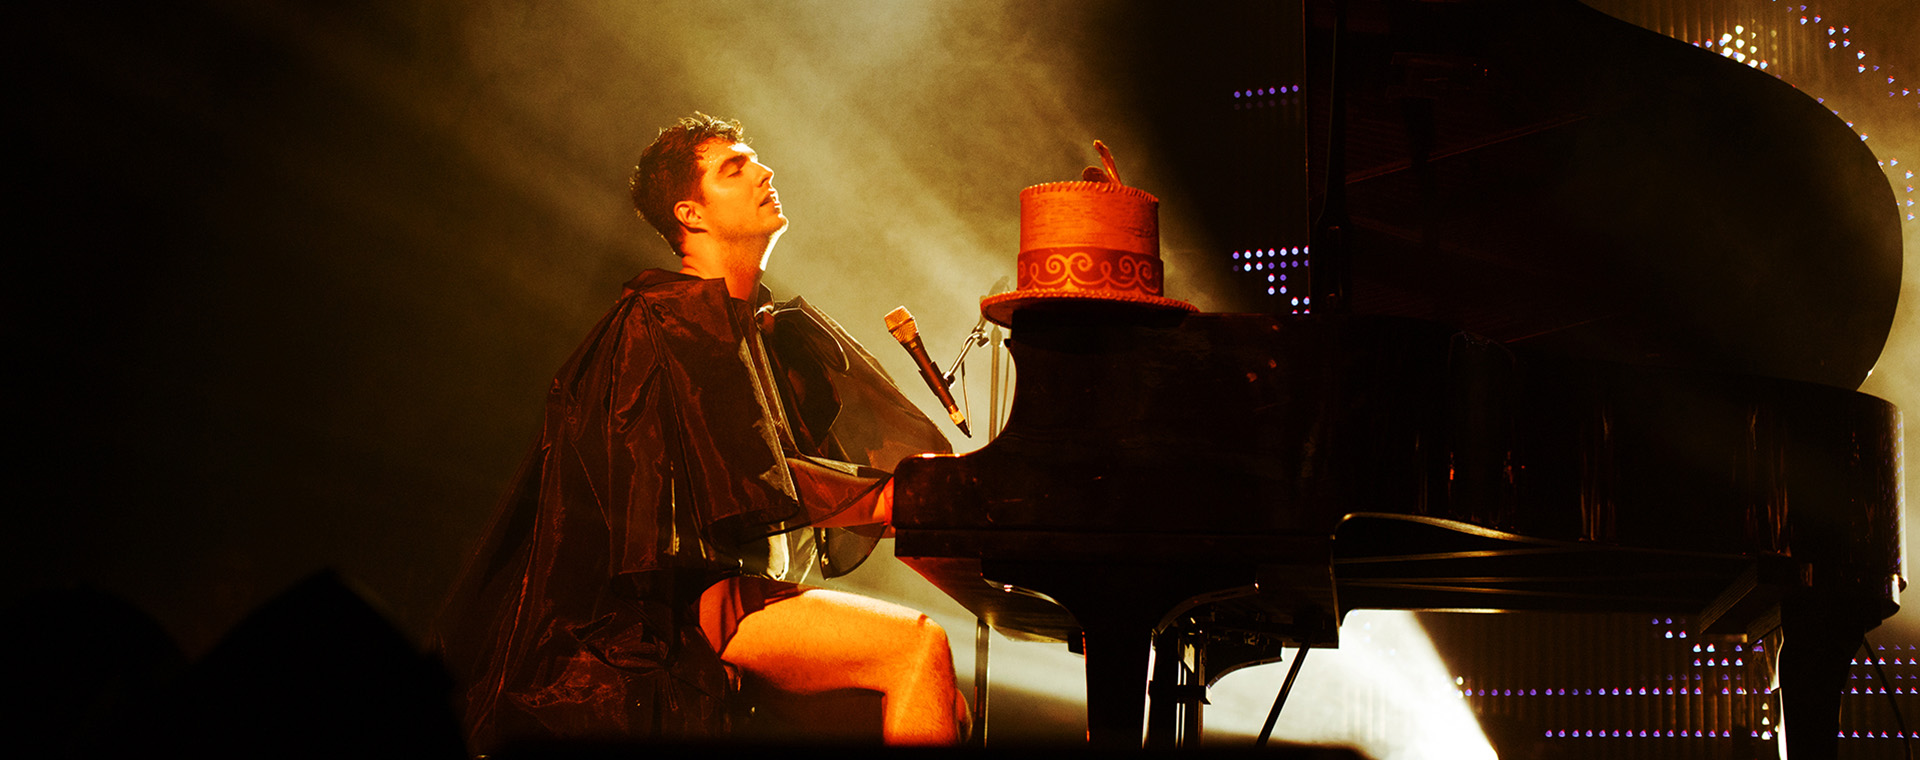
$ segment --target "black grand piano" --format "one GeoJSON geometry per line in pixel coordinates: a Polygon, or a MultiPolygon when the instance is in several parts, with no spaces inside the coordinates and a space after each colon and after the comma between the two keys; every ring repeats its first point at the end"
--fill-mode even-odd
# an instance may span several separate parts
{"type": "MultiPolygon", "coordinates": [[[[1312,160],[1312,172],[1344,178],[1313,198],[1314,312],[1150,314],[1095,306],[1032,307],[1015,314],[1009,345],[1020,379],[1005,430],[973,454],[906,460],[897,472],[896,555],[990,625],[1016,636],[1064,641],[1087,655],[1089,735],[1103,745],[1168,745],[1195,735],[1204,687],[1235,667],[1279,659],[1281,646],[1337,646],[1341,619],[1350,609],[1632,611],[1690,615],[1705,633],[1784,636],[1778,671],[1792,757],[1832,757],[1840,687],[1863,634],[1894,612],[1903,586],[1898,415],[1889,403],[1854,391],[1884,343],[1899,282],[1900,242],[1890,192],[1857,137],[1809,98],[1748,67],[1568,3],[1356,1],[1297,5],[1310,97],[1304,107],[1334,149],[1312,160]],[[1149,680],[1149,646],[1162,653],[1149,680]]],[[[1249,228],[1243,204],[1208,222],[1226,238],[1249,228]]],[[[1162,35],[1179,21],[1132,18],[1162,35]]]]}

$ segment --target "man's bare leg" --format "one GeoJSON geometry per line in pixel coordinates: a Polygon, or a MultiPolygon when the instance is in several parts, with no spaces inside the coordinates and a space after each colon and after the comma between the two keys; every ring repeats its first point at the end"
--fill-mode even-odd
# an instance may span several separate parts
{"type": "Polygon", "coordinates": [[[883,740],[888,744],[942,745],[960,742],[970,715],[956,686],[948,640],[943,629],[928,617],[906,607],[861,596],[823,589],[804,588],[740,619],[733,637],[722,649],[718,640],[722,605],[729,604],[733,583],[757,583],[791,590],[792,585],[758,578],[737,578],[716,584],[703,595],[701,606],[702,627],[725,661],[776,689],[799,694],[813,694],[838,689],[858,688],[881,692],[883,740]]]}

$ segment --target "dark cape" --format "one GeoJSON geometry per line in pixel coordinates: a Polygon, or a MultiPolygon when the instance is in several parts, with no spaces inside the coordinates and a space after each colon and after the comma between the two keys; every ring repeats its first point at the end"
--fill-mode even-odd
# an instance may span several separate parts
{"type": "Polygon", "coordinates": [[[951,449],[941,431],[900,393],[880,365],[836,323],[800,299],[757,308],[729,297],[724,283],[652,269],[636,278],[552,381],[540,438],[522,465],[478,551],[457,583],[437,626],[435,645],[456,678],[471,751],[482,752],[515,742],[708,738],[727,733],[732,680],[698,627],[697,597],[709,584],[731,575],[754,574],[799,582],[815,564],[827,577],[848,573],[871,552],[881,529],[808,528],[878,488],[901,458],[951,449]]]}

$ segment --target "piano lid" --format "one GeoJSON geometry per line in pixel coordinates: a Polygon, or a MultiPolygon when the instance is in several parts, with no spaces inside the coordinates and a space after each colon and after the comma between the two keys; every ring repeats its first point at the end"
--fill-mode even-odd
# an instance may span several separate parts
{"type": "MultiPolygon", "coordinates": [[[[1892,194],[1869,151],[1844,123],[1808,96],[1767,74],[1566,0],[1349,0],[1341,70],[1348,93],[1345,168],[1356,312],[1433,319],[1499,340],[1610,360],[1771,376],[1855,388],[1873,366],[1890,328],[1900,280],[1901,242],[1892,194]]],[[[1193,218],[1198,252],[1167,254],[1176,275],[1232,310],[1271,311],[1288,296],[1267,296],[1267,286],[1300,286],[1299,270],[1215,277],[1230,251],[1301,245],[1324,199],[1333,0],[1299,3],[1131,4],[1093,37],[1107,41],[1088,60],[1112,72],[1157,142],[1134,152],[1165,164],[1174,185],[1155,188],[1167,216],[1193,218]],[[1222,139],[1259,144],[1223,161],[1222,139]],[[1295,82],[1304,90],[1246,97],[1250,86],[1286,90],[1295,82]]]]}

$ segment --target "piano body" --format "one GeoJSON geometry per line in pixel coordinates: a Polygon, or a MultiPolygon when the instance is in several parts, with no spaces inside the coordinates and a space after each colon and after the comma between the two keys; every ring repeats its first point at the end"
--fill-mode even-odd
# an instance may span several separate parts
{"type": "Polygon", "coordinates": [[[1146,731],[1150,746],[1195,738],[1204,687],[1237,667],[1279,659],[1281,646],[1338,646],[1340,620],[1350,609],[1628,611],[1689,615],[1705,633],[1785,637],[1777,668],[1791,756],[1832,757],[1841,683],[1863,634],[1895,611],[1903,581],[1899,415],[1889,403],[1855,392],[1886,336],[1898,282],[1900,245],[1889,194],[1883,214],[1854,207],[1885,186],[1855,137],[1783,84],[1757,73],[1704,91],[1695,79],[1740,67],[1572,4],[1360,2],[1303,5],[1308,51],[1326,50],[1337,21],[1354,100],[1345,113],[1356,132],[1400,118],[1411,155],[1315,164],[1348,180],[1315,202],[1338,213],[1314,231],[1314,270],[1346,274],[1345,308],[1317,313],[1147,314],[1096,304],[1030,306],[1015,315],[1009,347],[1020,377],[1005,430],[973,454],[908,459],[897,471],[896,556],[1009,637],[1065,641],[1087,655],[1089,737],[1099,745],[1138,746],[1150,645],[1160,649],[1146,731]],[[1620,79],[1582,82],[1589,96],[1525,99],[1521,83],[1466,100],[1528,103],[1465,129],[1447,115],[1453,101],[1403,85],[1437,66],[1483,79],[1600,76],[1572,62],[1528,68],[1540,51],[1484,42],[1495,22],[1655,66],[1673,94],[1624,96],[1620,79]],[[1752,147],[1804,151],[1733,172],[1791,196],[1741,208],[1665,186],[1687,174],[1646,176],[1649,157],[1623,160],[1596,145],[1713,159],[1752,147]],[[1695,122],[1698,107],[1734,120],[1764,109],[1775,137],[1738,134],[1739,147],[1695,122]],[[1800,291],[1853,294],[1845,302],[1770,303],[1767,289],[1790,281],[1800,291]],[[1707,218],[1640,207],[1648,197],[1690,199],[1707,218]],[[1452,259],[1472,282],[1434,277],[1452,259]],[[1641,198],[1618,197],[1634,182],[1647,189],[1641,198]]]}
{"type": "Polygon", "coordinates": [[[1262,315],[1194,315],[1158,324],[1069,313],[1021,313],[1011,350],[1026,379],[1007,427],[991,444],[969,455],[907,460],[897,474],[896,555],[1003,633],[1080,643],[1088,659],[1089,727],[1100,742],[1138,738],[1149,641],[1159,634],[1203,643],[1203,684],[1243,665],[1275,660],[1281,645],[1337,646],[1339,619],[1350,609],[1633,611],[1692,615],[1706,633],[1756,634],[1783,625],[1789,642],[1781,664],[1787,715],[1833,711],[1858,637],[1894,611],[1901,581],[1897,417],[1891,406],[1869,396],[1813,384],[1527,355],[1471,335],[1394,317],[1292,322],[1262,315]]]}

